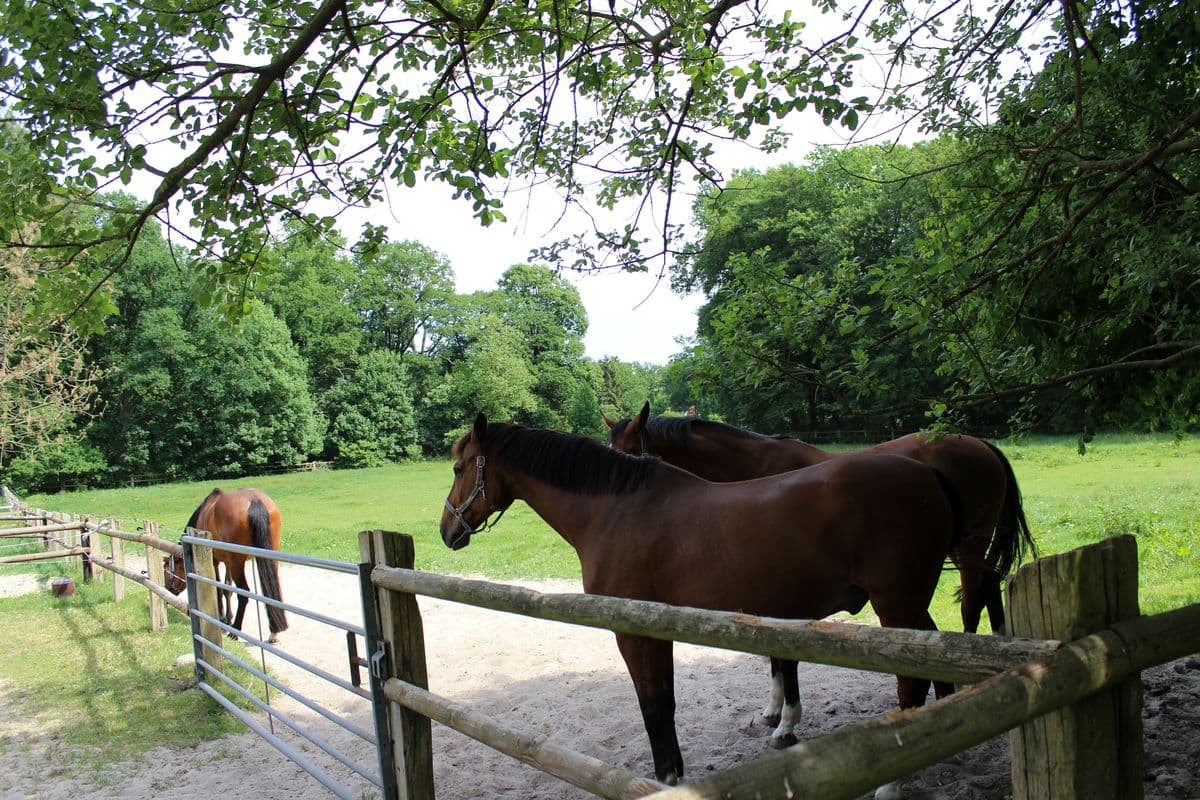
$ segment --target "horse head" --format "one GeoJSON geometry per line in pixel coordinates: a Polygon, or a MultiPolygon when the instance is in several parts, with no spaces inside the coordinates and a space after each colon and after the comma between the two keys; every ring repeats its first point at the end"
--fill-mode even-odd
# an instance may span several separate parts
{"type": "Polygon", "coordinates": [[[645,434],[645,427],[650,411],[650,405],[647,400],[637,416],[616,421],[609,419],[606,415],[602,415],[609,430],[609,445],[615,449],[636,455],[643,455],[647,453],[645,434]]]}
{"type": "Polygon", "coordinates": [[[186,579],[183,560],[181,557],[173,555],[162,556],[164,576],[164,584],[166,589],[176,595],[180,594],[186,587],[186,579]]]}
{"type": "MultiPolygon", "coordinates": [[[[497,507],[489,497],[486,484],[487,468],[485,450],[488,425],[486,417],[482,412],[477,416],[472,430],[459,439],[452,447],[454,481],[445,502],[439,529],[444,542],[451,549],[458,550],[467,546],[473,534],[484,531],[499,522],[499,515],[489,523],[492,513],[502,515],[507,506],[497,507]]],[[[497,496],[497,483],[493,466],[493,498],[497,496]]]]}

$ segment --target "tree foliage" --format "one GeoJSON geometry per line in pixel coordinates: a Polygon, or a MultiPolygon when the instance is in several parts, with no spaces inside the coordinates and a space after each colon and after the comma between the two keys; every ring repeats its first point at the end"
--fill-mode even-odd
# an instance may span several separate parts
{"type": "Polygon", "coordinates": [[[67,442],[76,438],[79,419],[89,411],[99,373],[96,367],[85,359],[86,338],[72,329],[48,330],[39,311],[38,288],[39,269],[32,253],[10,249],[0,256],[0,471],[16,456],[30,461],[53,450],[61,452],[67,442]]]}
{"type": "MultiPolygon", "coordinates": [[[[683,194],[724,184],[719,143],[733,139],[777,148],[800,113],[854,131],[870,121],[963,144],[945,171],[944,212],[910,262],[892,261],[877,278],[899,288],[860,316],[928,342],[948,339],[936,404],[954,408],[1053,391],[1111,411],[1125,377],[1137,375],[1140,407],[1171,390],[1196,355],[1187,230],[1172,234],[1164,221],[1176,216],[1190,230],[1195,203],[1194,157],[1199,148],[1197,0],[1012,1],[908,0],[843,9],[821,0],[804,16],[785,3],[663,0],[599,3],[406,2],[382,6],[349,0],[123,7],[72,0],[59,4],[14,3],[0,24],[0,80],[5,119],[28,130],[29,191],[10,194],[0,204],[0,239],[11,246],[37,246],[59,266],[58,305],[82,308],[102,297],[103,276],[124,268],[139,234],[153,220],[193,242],[203,295],[240,310],[282,220],[294,219],[327,233],[338,208],[384,202],[387,187],[439,181],[470,205],[483,225],[503,219],[502,201],[519,187],[546,186],[596,227],[541,250],[541,260],[584,268],[607,264],[643,269],[654,256],[671,257],[688,237],[679,225],[683,194]],[[1057,305],[1038,305],[1066,280],[1088,284],[1056,328],[1057,305]],[[1135,251],[1165,250],[1162,281],[1121,254],[1132,238],[1135,251]],[[143,200],[113,207],[103,192],[141,180],[153,187],[143,200]],[[1138,319],[1120,311],[1153,284],[1138,319]]],[[[893,335],[880,329],[874,345],[850,355],[859,386],[838,390],[845,399],[888,372],[865,364],[893,335]]],[[[1167,416],[1188,417],[1186,402],[1167,416]]]]}
{"type": "Polygon", "coordinates": [[[419,453],[411,383],[399,354],[383,349],[376,349],[361,358],[354,370],[338,380],[325,399],[324,405],[330,420],[328,446],[335,451],[335,460],[350,466],[377,466],[383,463],[400,461],[419,453]]]}

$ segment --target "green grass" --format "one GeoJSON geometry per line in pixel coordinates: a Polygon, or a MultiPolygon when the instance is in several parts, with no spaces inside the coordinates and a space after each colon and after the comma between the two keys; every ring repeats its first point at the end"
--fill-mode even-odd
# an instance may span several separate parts
{"type": "MultiPolygon", "coordinates": [[[[172,733],[194,741],[238,727],[195,692],[178,693],[177,684],[187,677],[169,667],[176,654],[189,651],[184,624],[176,622],[166,637],[144,634],[144,600],[136,589],[131,599],[116,607],[99,590],[85,586],[76,598],[52,601],[46,594],[0,601],[0,679],[15,683],[21,707],[53,724],[85,724],[91,732],[86,741],[106,758],[173,740],[172,733]]],[[[1141,606],[1145,613],[1161,611],[1200,601],[1200,439],[1163,436],[1115,436],[1098,439],[1080,456],[1074,439],[1054,438],[1001,443],[1018,476],[1030,525],[1043,555],[1057,553],[1124,532],[1136,535],[1139,545],[1141,606]]],[[[497,529],[475,539],[469,548],[453,553],[443,545],[436,530],[451,479],[449,462],[430,462],[362,470],[305,473],[220,483],[223,487],[255,485],[272,495],[283,512],[285,550],[357,562],[357,531],[378,528],[402,531],[415,537],[417,567],[442,573],[479,574],[495,579],[577,577],[580,569],[573,550],[521,503],[510,509],[497,529]]],[[[174,539],[200,500],[217,484],[207,482],[29,497],[28,502],[45,509],[123,518],[131,528],[142,518],[162,523],[164,537],[174,539]]],[[[940,628],[960,630],[959,613],[953,597],[958,575],[946,573],[932,609],[940,628]]],[[[46,576],[60,568],[41,566],[46,576]]]]}
{"type": "MultiPolygon", "coordinates": [[[[6,711],[59,744],[53,754],[53,773],[70,776],[91,771],[97,766],[132,758],[157,746],[182,747],[243,729],[242,724],[198,691],[183,691],[195,683],[191,666],[174,666],[178,656],[192,653],[190,623],[172,612],[166,633],[151,633],[148,629],[145,595],[135,587],[120,604],[112,601],[112,581],[84,584],[78,570],[55,568],[75,579],[77,590],[73,596],[57,598],[47,591],[0,600],[0,691],[5,697],[6,711]]],[[[226,662],[225,667],[244,684],[251,685],[249,676],[226,662]]],[[[19,739],[0,738],[0,751],[18,746],[19,739]]]]}

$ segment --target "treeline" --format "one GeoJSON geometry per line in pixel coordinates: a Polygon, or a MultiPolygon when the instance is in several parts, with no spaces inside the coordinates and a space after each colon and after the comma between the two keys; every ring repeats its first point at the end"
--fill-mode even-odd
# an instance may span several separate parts
{"type": "Polygon", "coordinates": [[[365,466],[446,454],[449,442],[481,410],[494,418],[593,435],[603,433],[601,411],[615,416],[650,399],[664,409],[660,367],[586,358],[582,341],[589,321],[577,289],[548,268],[520,263],[506,270],[494,290],[458,295],[450,263],[416,241],[348,244],[298,224],[273,243],[256,283],[248,283],[234,321],[213,303],[213,287],[198,283],[189,254],[173,249],[156,230],[142,234],[129,265],[113,276],[110,291],[116,311],[105,318],[103,332],[91,336],[82,356],[99,376],[90,406],[46,445],[3,464],[2,479],[22,491],[119,484],[136,476],[189,479],[237,476],[313,460],[329,460],[345,466],[365,466]]]}

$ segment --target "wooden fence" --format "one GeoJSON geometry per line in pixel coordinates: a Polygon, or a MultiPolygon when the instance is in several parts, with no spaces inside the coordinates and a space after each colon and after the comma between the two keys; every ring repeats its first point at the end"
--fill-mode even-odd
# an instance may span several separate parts
{"type": "MultiPolygon", "coordinates": [[[[148,605],[151,630],[164,630],[167,624],[166,606],[188,615],[187,597],[174,595],[165,588],[164,573],[160,553],[182,557],[182,545],[160,538],[158,523],[143,521],[139,532],[125,531],[120,520],[93,521],[90,517],[79,517],[32,507],[0,485],[0,497],[8,507],[1,518],[14,523],[30,523],[13,527],[0,527],[0,538],[31,538],[43,543],[44,551],[0,558],[0,564],[78,557],[82,562],[84,580],[91,580],[96,566],[112,574],[114,601],[124,599],[127,580],[144,587],[149,595],[148,605]],[[146,548],[146,573],[127,567],[124,542],[140,543],[146,548]]],[[[210,577],[214,574],[211,548],[195,548],[197,572],[210,577]]]]}
{"type": "Polygon", "coordinates": [[[880,628],[824,621],[784,621],[608,597],[543,594],[520,588],[413,571],[412,539],[401,534],[372,530],[360,534],[368,617],[374,616],[388,662],[381,676],[400,798],[430,800],[434,797],[430,725],[432,719],[599,796],[614,798],[653,796],[665,800],[776,798],[851,798],[1010,730],[1014,798],[1137,800],[1142,797],[1141,670],[1200,650],[1200,604],[1153,616],[1138,616],[1136,543],[1132,536],[1119,537],[1024,566],[1008,583],[1011,629],[1018,638],[880,628]],[[673,788],[551,743],[544,734],[516,730],[427,690],[423,635],[416,594],[540,618],[646,636],[889,673],[911,674],[972,685],[924,708],[886,714],[782,751],[771,751],[750,763],[673,788]]]}

